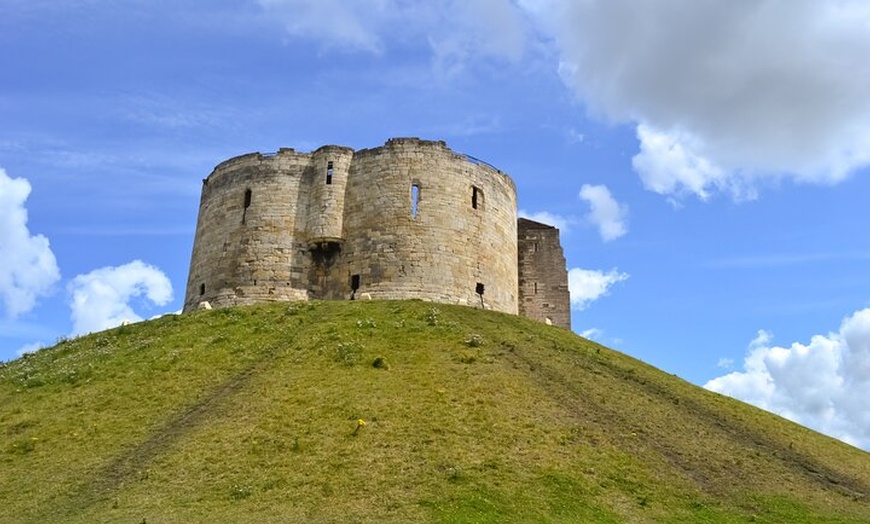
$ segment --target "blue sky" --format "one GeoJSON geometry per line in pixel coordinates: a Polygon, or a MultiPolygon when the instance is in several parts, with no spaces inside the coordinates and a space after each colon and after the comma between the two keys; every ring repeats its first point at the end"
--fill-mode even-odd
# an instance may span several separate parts
{"type": "Polygon", "coordinates": [[[867,449],[870,443],[870,242],[867,197],[870,193],[870,8],[861,0],[650,1],[484,0],[214,0],[0,0],[0,359],[6,360],[63,338],[181,309],[201,183],[219,161],[240,154],[289,147],[307,151],[328,143],[373,148],[398,135],[444,140],[455,150],[486,160],[515,178],[522,213],[559,226],[571,275],[574,330],[697,384],[740,398],[867,449]]]}

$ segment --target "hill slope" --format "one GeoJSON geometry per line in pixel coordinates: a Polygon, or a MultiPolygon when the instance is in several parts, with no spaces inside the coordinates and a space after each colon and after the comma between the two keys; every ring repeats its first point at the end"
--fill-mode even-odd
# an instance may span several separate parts
{"type": "Polygon", "coordinates": [[[0,366],[0,522],[630,522],[866,522],[870,512],[870,455],[734,400],[719,396],[563,330],[509,315],[412,301],[280,304],[173,315],[72,340],[0,366]]]}

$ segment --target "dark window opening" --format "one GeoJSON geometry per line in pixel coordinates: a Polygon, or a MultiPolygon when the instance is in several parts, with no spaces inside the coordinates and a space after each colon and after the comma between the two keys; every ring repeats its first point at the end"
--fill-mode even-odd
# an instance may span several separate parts
{"type": "Polygon", "coordinates": [[[411,214],[412,218],[416,218],[418,213],[418,206],[420,199],[420,185],[417,183],[413,183],[411,189],[411,214]]]}
{"type": "Polygon", "coordinates": [[[478,282],[475,289],[475,293],[482,296],[484,293],[484,284],[478,282]]]}
{"type": "Polygon", "coordinates": [[[332,184],[332,179],[334,171],[334,166],[333,161],[328,161],[327,165],[326,178],[326,182],[327,186],[332,184]]]}
{"type": "Polygon", "coordinates": [[[534,293],[537,294],[538,292],[538,285],[536,281],[534,284],[534,293]]]}
{"type": "Polygon", "coordinates": [[[199,293],[200,295],[201,296],[205,294],[205,285],[204,283],[200,285],[199,293]]]}
{"type": "Polygon", "coordinates": [[[355,300],[356,293],[360,286],[360,274],[356,274],[351,276],[351,283],[350,281],[352,292],[349,300],[355,300]]]}
{"type": "Polygon", "coordinates": [[[482,209],[484,206],[484,193],[482,189],[476,186],[472,186],[472,199],[471,203],[473,209],[482,209]]]}
{"type": "Polygon", "coordinates": [[[536,241],[534,244],[534,252],[537,252],[538,250],[538,244],[536,241]]]}
{"type": "Polygon", "coordinates": [[[243,212],[242,223],[244,224],[246,221],[246,217],[247,211],[251,204],[252,198],[252,193],[251,189],[246,189],[244,196],[243,212]]]}

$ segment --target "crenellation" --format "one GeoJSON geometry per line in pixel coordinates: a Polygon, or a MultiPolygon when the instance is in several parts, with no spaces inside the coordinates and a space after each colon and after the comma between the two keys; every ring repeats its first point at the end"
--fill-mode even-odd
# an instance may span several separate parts
{"type": "MultiPolygon", "coordinates": [[[[348,299],[363,295],[376,299],[418,298],[435,302],[463,304],[516,314],[524,312],[523,272],[536,271],[518,255],[522,239],[518,237],[516,187],[510,177],[485,162],[451,151],[444,142],[395,137],[380,147],[357,151],[341,146],[323,146],[308,154],[286,147],[271,155],[247,154],[220,163],[204,182],[184,308],[189,311],[205,300],[215,307],[277,300],[348,299]]],[[[552,278],[554,289],[568,280],[563,257],[561,269],[547,258],[552,267],[535,273],[535,278],[552,278]]],[[[566,305],[556,325],[571,325],[566,305]]],[[[555,246],[561,251],[555,229],[555,246]]]]}

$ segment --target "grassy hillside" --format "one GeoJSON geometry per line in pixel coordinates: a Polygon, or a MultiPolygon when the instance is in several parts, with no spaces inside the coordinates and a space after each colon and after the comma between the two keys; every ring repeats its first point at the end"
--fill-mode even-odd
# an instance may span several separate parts
{"type": "Polygon", "coordinates": [[[559,329],[508,315],[420,302],[377,301],[266,305],[171,316],[63,342],[0,367],[0,522],[146,523],[229,522],[661,522],[859,523],[870,519],[870,454],[733,400],[706,391],[631,358],[559,329]]]}

